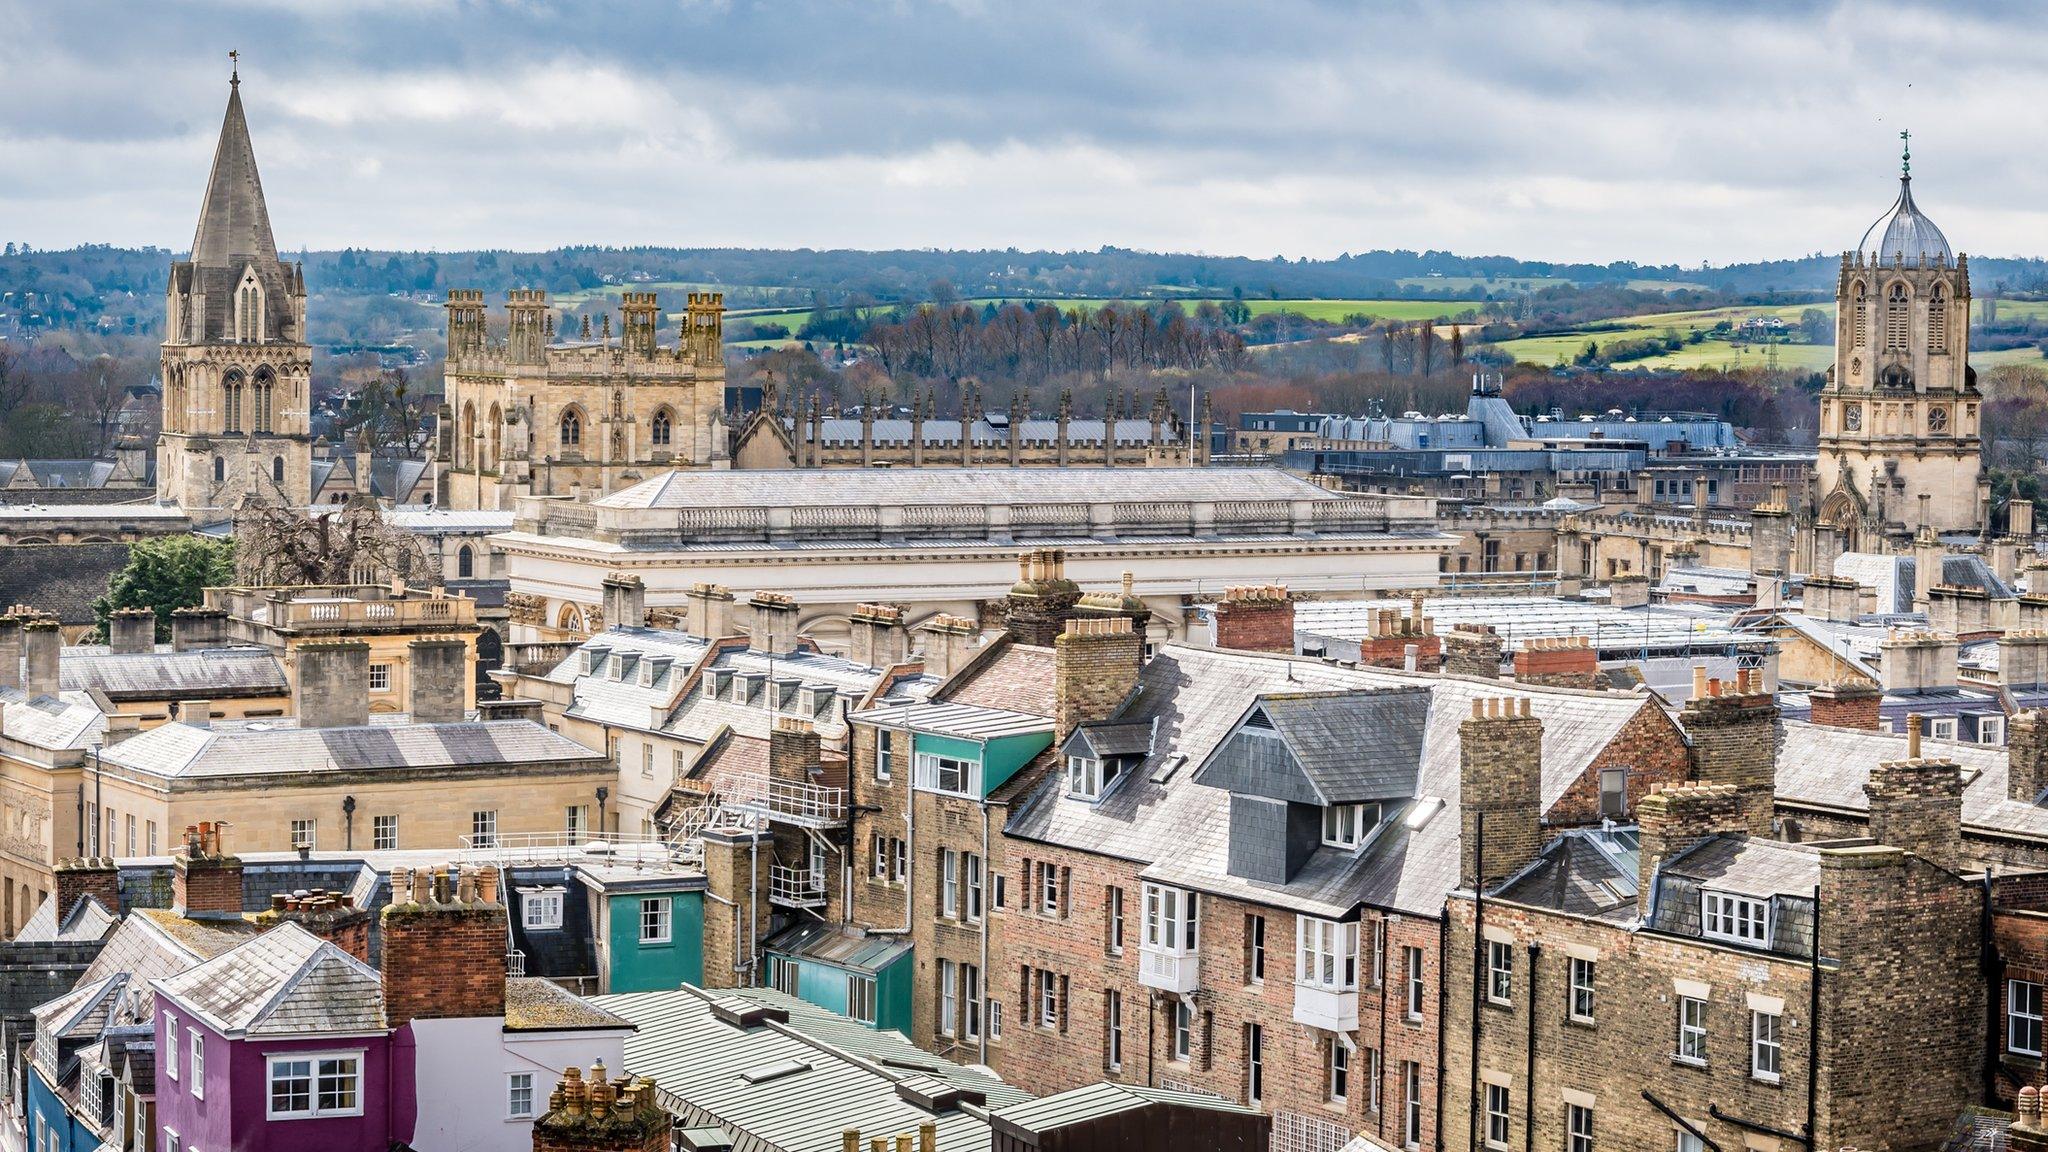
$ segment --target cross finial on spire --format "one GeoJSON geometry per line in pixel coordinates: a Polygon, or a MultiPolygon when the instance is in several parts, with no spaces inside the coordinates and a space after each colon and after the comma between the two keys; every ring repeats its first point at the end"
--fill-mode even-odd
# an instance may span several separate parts
{"type": "Polygon", "coordinates": [[[230,50],[229,55],[231,62],[231,86],[238,86],[239,82],[238,65],[239,54],[238,50],[230,50]]]}
{"type": "Polygon", "coordinates": [[[1902,142],[1902,177],[1910,178],[1910,130],[1901,130],[1900,135],[1902,142]]]}

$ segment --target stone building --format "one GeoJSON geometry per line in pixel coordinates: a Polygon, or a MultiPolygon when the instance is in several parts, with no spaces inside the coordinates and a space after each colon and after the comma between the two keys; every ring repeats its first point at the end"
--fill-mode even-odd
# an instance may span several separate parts
{"type": "Polygon", "coordinates": [[[1737,787],[1704,783],[1668,788],[1642,801],[1636,826],[1572,830],[1541,843],[1536,790],[1521,786],[1518,801],[1490,812],[1448,907],[1449,953],[1472,977],[1451,999],[1445,1054],[1445,1123],[1461,1147],[1748,1148],[1932,1148],[1940,1145],[1980,1084],[1986,1005],[1978,934],[1985,912],[1979,884],[1956,873],[1960,829],[1959,777],[1954,762],[1917,756],[1875,769],[1871,787],[1880,819],[1870,839],[1792,845],[1758,836],[1737,787]]]}
{"type": "Polygon", "coordinates": [[[189,260],[173,262],[168,283],[165,340],[162,347],[163,425],[157,448],[157,495],[185,509],[230,509],[249,497],[295,506],[307,504],[311,490],[311,349],[306,340],[306,292],[302,266],[281,261],[274,241],[236,76],[231,93],[189,260]]]}
{"type": "Polygon", "coordinates": [[[557,339],[545,292],[519,289],[508,293],[506,338],[491,336],[481,291],[455,288],[448,295],[448,355],[436,458],[436,506],[463,509],[511,509],[517,496],[607,494],[676,468],[726,467],[729,455],[723,414],[725,373],[721,340],[722,294],[691,292],[676,345],[662,344],[657,333],[663,314],[654,293],[629,292],[622,297],[620,334],[614,339],[608,315],[596,340],[585,330],[575,339],[557,339]]]}
{"type": "Polygon", "coordinates": [[[486,631],[478,626],[476,603],[465,596],[432,589],[408,588],[402,579],[387,585],[367,585],[266,587],[236,586],[206,589],[204,607],[182,613],[190,629],[215,628],[218,645],[257,645],[279,655],[295,687],[301,679],[299,651],[305,646],[344,640],[368,645],[367,688],[371,713],[402,713],[422,698],[436,700],[435,693],[451,693],[447,701],[435,703],[434,714],[464,716],[476,706],[478,683],[478,637],[486,631]],[[431,685],[415,684],[422,675],[434,677],[431,685]]]}
{"type": "Polygon", "coordinates": [[[1872,225],[1854,252],[1844,252],[1838,276],[1836,358],[1820,400],[1819,455],[1816,467],[1819,519],[1847,533],[1847,551],[1878,551],[1884,545],[1901,546],[1918,531],[1975,533],[1988,527],[1989,503],[1981,468],[1979,426],[1981,396],[1968,361],[1970,283],[1966,256],[1953,252],[1943,234],[1913,201],[1908,153],[1898,197],[1887,217],[1872,225]]]}

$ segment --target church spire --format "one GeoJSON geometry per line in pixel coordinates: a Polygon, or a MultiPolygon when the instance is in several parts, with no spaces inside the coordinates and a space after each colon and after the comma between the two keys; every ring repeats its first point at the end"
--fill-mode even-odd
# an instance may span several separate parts
{"type": "Polygon", "coordinates": [[[201,267],[219,267],[255,261],[274,266],[278,258],[240,95],[237,58],[230,95],[192,248],[192,263],[201,267]]]}

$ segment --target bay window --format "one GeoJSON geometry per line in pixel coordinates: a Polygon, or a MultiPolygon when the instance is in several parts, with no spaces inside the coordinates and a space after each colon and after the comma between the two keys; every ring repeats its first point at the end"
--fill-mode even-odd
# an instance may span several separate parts
{"type": "Polygon", "coordinates": [[[1354,991],[1358,984],[1358,925],[1355,921],[1342,923],[1303,916],[1297,918],[1297,983],[1334,991],[1354,991]]]}

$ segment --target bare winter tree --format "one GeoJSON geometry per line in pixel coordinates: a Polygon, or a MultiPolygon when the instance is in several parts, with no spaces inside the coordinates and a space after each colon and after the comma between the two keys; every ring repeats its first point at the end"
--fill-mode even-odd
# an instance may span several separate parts
{"type": "Polygon", "coordinates": [[[342,506],[310,511],[250,501],[237,510],[235,521],[237,581],[256,586],[345,585],[400,579],[423,585],[438,584],[439,570],[430,560],[418,537],[386,525],[373,498],[358,495],[342,506]]]}

